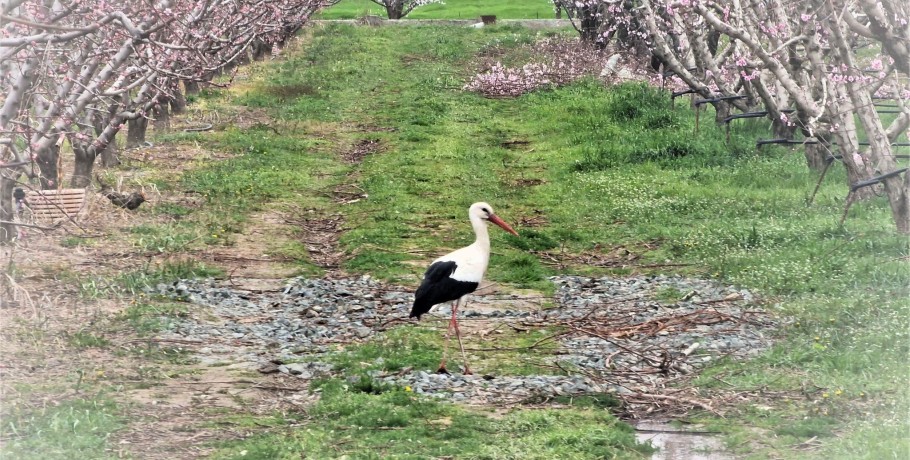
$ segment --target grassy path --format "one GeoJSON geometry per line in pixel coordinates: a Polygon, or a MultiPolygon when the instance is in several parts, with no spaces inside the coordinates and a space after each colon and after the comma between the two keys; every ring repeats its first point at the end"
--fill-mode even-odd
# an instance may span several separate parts
{"type": "MultiPolygon", "coordinates": [[[[811,208],[804,203],[816,179],[797,154],[775,149],[754,152],[754,138],[768,135],[759,123],[736,128],[728,145],[720,131],[703,125],[696,134],[693,115],[682,102],[670,109],[666,96],[635,85],[609,89],[590,81],[512,99],[488,100],[461,90],[481,58],[521,64],[534,34],[518,28],[358,28],[339,26],[309,30],[299,47],[277,62],[252,65],[248,78],[230,90],[208,90],[193,101],[197,116],[223,118],[213,132],[159,136],[166,149],[197,145],[230,158],[185,160],[178,169],[147,174],[166,194],[199,196],[198,204],[164,202],[143,211],[117,238],[137,247],[148,260],[190,258],[190,262],[249,244],[254,231],[264,232],[254,257],[276,257],[293,272],[317,276],[328,270],[307,248],[308,228],[315,219],[338,219],[338,269],[407,285],[416,284],[424,262],[440,252],[465,244],[472,236],[463,216],[469,203],[486,199],[524,235],[520,239],[494,233],[490,278],[504,289],[553,290],[546,277],[557,272],[590,274],[679,273],[744,286],[762,295],[765,307],[785,320],[778,347],[752,361],[719,363],[700,376],[697,389],[722,387],[760,396],[729,409],[724,420],[696,413],[691,418],[723,431],[730,446],[742,456],[800,458],[902,458],[908,456],[908,299],[907,240],[893,234],[886,202],[880,199],[854,205],[845,228],[837,225],[845,195],[842,171],[832,171],[811,208]],[[608,260],[619,248],[635,257],[623,266],[586,264],[580,260],[608,260]],[[277,217],[297,224],[276,228],[264,221],[277,217]]],[[[232,414],[212,414],[206,423],[243,427],[247,435],[206,445],[215,458],[299,458],[301,451],[314,457],[417,458],[456,456],[471,458],[637,458],[645,454],[626,427],[600,408],[528,409],[505,413],[420,400],[403,388],[376,391],[341,380],[315,382],[323,398],[305,411],[261,413],[244,406],[232,414]]],[[[15,412],[5,452],[42,451],[75,423],[64,414],[87,414],[78,425],[91,426],[85,445],[58,448],[64,454],[105,446],[106,435],[130,423],[105,399],[84,398],[59,410],[15,412]]],[[[180,307],[161,307],[154,298],[127,303],[142,285],[197,273],[192,263],[161,266],[131,264],[131,277],[114,278],[111,289],[94,289],[91,299],[119,299],[117,343],[167,326],[143,322],[182,315],[180,307]]],[[[337,365],[353,369],[394,348],[396,362],[424,362],[438,338],[419,328],[398,328],[378,341],[340,353],[337,365]]],[[[84,324],[63,350],[110,350],[111,331],[84,324]]],[[[131,374],[126,387],[163,383],[131,374]]],[[[85,275],[73,276],[86,299],[85,275]]]]}
{"type": "MultiPolygon", "coordinates": [[[[556,17],[552,3],[546,0],[514,0],[507,2],[491,2],[480,0],[450,0],[439,4],[433,4],[418,8],[408,15],[406,19],[477,19],[482,15],[494,15],[501,19],[550,19],[556,17]]],[[[386,17],[386,12],[382,7],[369,0],[344,0],[321,13],[320,17],[326,19],[354,19],[368,15],[386,17]]]]}
{"type": "MultiPolygon", "coordinates": [[[[495,234],[490,279],[509,285],[547,290],[546,274],[555,272],[527,250],[554,250],[578,255],[623,245],[640,255],[640,264],[681,264],[683,273],[714,278],[763,292],[771,308],[792,319],[779,348],[753,362],[721,365],[702,380],[702,384],[808,392],[806,402],[765,412],[742,409],[741,423],[769,429],[780,438],[774,446],[791,445],[814,435],[826,438],[824,452],[847,457],[863,449],[906,450],[906,442],[865,442],[869,439],[897,439],[904,426],[898,416],[906,369],[907,329],[887,325],[906,324],[907,240],[893,235],[886,206],[879,200],[855,209],[845,229],[836,226],[843,199],[842,176],[829,177],[812,207],[804,205],[815,179],[796,154],[773,150],[756,153],[751,145],[765,133],[760,125],[735,129],[731,143],[725,146],[722,133],[706,126],[694,134],[692,115],[683,105],[668,111],[664,97],[633,86],[611,91],[590,82],[511,100],[488,100],[460,91],[478,55],[496,55],[504,59],[532,39],[525,31],[498,28],[473,31],[457,28],[394,30],[337,27],[318,30],[302,52],[266,70],[260,85],[235,102],[268,109],[280,120],[327,123],[336,128],[342,145],[369,139],[380,147],[352,168],[368,199],[334,209],[356,221],[340,239],[349,257],[343,268],[401,282],[415,282],[427,250],[443,250],[468,242],[470,230],[461,224],[463,209],[479,198],[495,203],[512,222],[528,222],[522,240],[495,234]],[[314,88],[312,93],[285,100],[273,95],[294,87],[314,88]],[[862,421],[848,416],[859,411],[869,414],[862,421]]],[[[597,273],[604,270],[567,261],[568,271],[597,273]]],[[[751,430],[733,428],[731,437],[749,440],[751,430]]],[[[227,131],[225,139],[249,134],[227,131]]]]}

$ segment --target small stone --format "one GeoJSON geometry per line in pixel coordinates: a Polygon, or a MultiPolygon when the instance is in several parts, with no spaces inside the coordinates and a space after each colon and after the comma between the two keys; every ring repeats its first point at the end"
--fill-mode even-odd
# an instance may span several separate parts
{"type": "Polygon", "coordinates": [[[258,368],[258,372],[265,374],[271,374],[280,372],[279,365],[277,365],[273,363],[268,363],[258,368]]]}
{"type": "Polygon", "coordinates": [[[296,375],[298,378],[308,380],[313,378],[313,374],[311,372],[304,370],[303,370],[298,374],[293,374],[291,375],[296,375]]]}
{"type": "Polygon", "coordinates": [[[289,374],[294,375],[299,375],[306,370],[306,364],[302,363],[291,363],[289,364],[283,365],[288,371],[289,374]]]}

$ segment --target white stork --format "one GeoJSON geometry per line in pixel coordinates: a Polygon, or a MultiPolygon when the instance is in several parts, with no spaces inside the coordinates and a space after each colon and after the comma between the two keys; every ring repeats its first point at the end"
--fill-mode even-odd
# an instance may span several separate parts
{"type": "Polygon", "coordinates": [[[464,374],[471,374],[460,336],[456,315],[458,307],[462,305],[466,295],[476,290],[484,276],[490,257],[490,241],[486,221],[490,221],[512,234],[518,236],[517,232],[495,214],[490,204],[479,202],[470,206],[468,214],[476,236],[475,243],[435,259],[426,271],[424,278],[415,295],[415,300],[409,316],[419,319],[435,305],[446,302],[452,301],[452,316],[445,336],[444,353],[438,372],[447,373],[446,364],[448,341],[451,330],[454,329],[464,360],[464,374]]]}

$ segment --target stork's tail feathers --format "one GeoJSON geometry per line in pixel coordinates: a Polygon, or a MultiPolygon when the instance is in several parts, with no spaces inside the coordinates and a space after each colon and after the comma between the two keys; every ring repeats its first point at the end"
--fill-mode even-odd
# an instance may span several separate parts
{"type": "Polygon", "coordinates": [[[416,317],[419,322],[422,314],[424,314],[428,312],[433,305],[426,305],[418,300],[416,300],[413,305],[410,313],[408,318],[414,318],[416,317]]]}

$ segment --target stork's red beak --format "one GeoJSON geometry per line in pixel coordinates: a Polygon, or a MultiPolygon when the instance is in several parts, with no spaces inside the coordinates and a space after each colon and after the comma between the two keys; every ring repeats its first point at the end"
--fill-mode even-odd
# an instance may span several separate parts
{"type": "Polygon", "coordinates": [[[506,231],[516,236],[520,236],[511,226],[495,215],[491,214],[488,219],[490,221],[494,223],[502,228],[506,231]]]}

